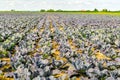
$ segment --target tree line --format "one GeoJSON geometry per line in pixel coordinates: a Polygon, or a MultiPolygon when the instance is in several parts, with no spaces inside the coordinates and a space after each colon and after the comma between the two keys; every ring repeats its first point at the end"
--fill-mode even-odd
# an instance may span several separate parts
{"type": "MultiPolygon", "coordinates": [[[[78,11],[70,10],[60,10],[62,9],[56,10],[52,9],[44,10],[46,9],[41,9],[40,12],[99,12],[99,11],[99,10],[95,8],[94,10],[76,10],[78,11]]],[[[104,9],[100,10],[100,11],[104,12],[110,12],[110,10],[104,9]]]]}
{"type": "MultiPolygon", "coordinates": [[[[120,10],[118,11],[111,11],[107,9],[98,10],[96,7],[94,10],[75,10],[77,11],[73,10],[64,10],[60,9],[56,10],[52,9],[44,10],[46,9],[42,9],[38,12],[120,12],[120,10]]],[[[13,12],[17,10],[12,9],[11,11],[13,12]]]]}

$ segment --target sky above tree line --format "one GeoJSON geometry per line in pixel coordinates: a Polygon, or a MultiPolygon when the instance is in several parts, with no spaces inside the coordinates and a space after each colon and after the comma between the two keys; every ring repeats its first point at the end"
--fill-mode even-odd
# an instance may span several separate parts
{"type": "Polygon", "coordinates": [[[115,11],[116,10],[120,10],[120,0],[0,0],[0,10],[12,10],[10,9],[19,10],[29,10],[34,11],[42,9],[52,9],[56,10],[60,9],[65,10],[94,10],[96,8],[99,10],[106,9],[115,11]]]}

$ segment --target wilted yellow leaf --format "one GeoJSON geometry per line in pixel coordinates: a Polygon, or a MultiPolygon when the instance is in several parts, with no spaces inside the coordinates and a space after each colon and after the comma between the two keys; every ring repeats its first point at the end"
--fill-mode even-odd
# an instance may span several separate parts
{"type": "Polygon", "coordinates": [[[55,45],[53,45],[52,48],[55,49],[58,47],[55,45]]]}
{"type": "Polygon", "coordinates": [[[3,76],[0,75],[0,80],[15,80],[12,78],[7,78],[3,76]]]}
{"type": "Polygon", "coordinates": [[[72,39],[68,40],[69,46],[70,44],[71,49],[74,49],[72,50],[76,49],[76,46],[74,45],[72,40],[70,40],[72,39]]]}
{"type": "Polygon", "coordinates": [[[70,40],[72,39],[68,40],[68,42],[71,46],[73,44],[72,40],[70,40]]]}
{"type": "Polygon", "coordinates": [[[90,49],[94,52],[95,50],[94,46],[93,48],[90,49]]]}
{"type": "Polygon", "coordinates": [[[119,53],[120,51],[120,49],[117,49],[114,51],[119,53]]]}
{"type": "Polygon", "coordinates": [[[104,60],[102,59],[110,60],[112,59],[108,57],[101,53],[99,52],[101,51],[97,51],[95,54],[96,58],[99,60],[104,60]]]}
{"type": "Polygon", "coordinates": [[[52,33],[54,32],[54,28],[53,27],[51,28],[50,29],[52,33]]]}
{"type": "Polygon", "coordinates": [[[56,50],[55,50],[54,54],[57,55],[61,54],[60,53],[60,51],[56,50]]]}
{"type": "Polygon", "coordinates": [[[103,65],[105,68],[107,66],[106,62],[104,62],[103,65]]]}
{"type": "Polygon", "coordinates": [[[83,51],[84,50],[79,50],[81,49],[77,50],[78,53],[82,53],[83,51]]]}
{"type": "Polygon", "coordinates": [[[39,54],[43,54],[41,51],[39,54]]]}
{"type": "Polygon", "coordinates": [[[56,78],[63,76],[65,73],[66,72],[62,72],[58,74],[57,74],[52,75],[56,78]]]}
{"type": "Polygon", "coordinates": [[[56,60],[61,60],[65,62],[67,61],[67,59],[56,55],[54,55],[54,56],[56,60]]]}
{"type": "Polygon", "coordinates": [[[52,47],[55,49],[57,49],[59,46],[57,42],[53,41],[52,43],[52,47]]]}
{"type": "Polygon", "coordinates": [[[72,45],[70,46],[72,50],[73,48],[73,50],[76,49],[76,46],[72,45]]]}
{"type": "Polygon", "coordinates": [[[80,80],[80,77],[76,77],[76,80],[80,80]]]}
{"type": "Polygon", "coordinates": [[[58,56],[54,56],[56,60],[60,60],[60,57],[58,56]]]}
{"type": "Polygon", "coordinates": [[[63,30],[63,27],[58,28],[61,30],[63,30]]]}
{"type": "Polygon", "coordinates": [[[37,28],[35,28],[31,31],[36,32],[37,30],[37,28]]]}
{"type": "Polygon", "coordinates": [[[41,27],[40,32],[43,32],[44,30],[44,28],[42,28],[41,27]]]}
{"type": "Polygon", "coordinates": [[[10,62],[10,58],[1,58],[0,60],[5,61],[6,61],[10,62]]]}
{"type": "Polygon", "coordinates": [[[40,47],[41,46],[37,45],[36,48],[39,49],[40,47]]]}
{"type": "Polygon", "coordinates": [[[61,58],[61,61],[62,59],[65,63],[67,60],[66,58],[61,58]]]}
{"type": "Polygon", "coordinates": [[[53,51],[52,49],[52,54],[55,58],[56,60],[60,60],[60,56],[58,55],[60,55],[60,51],[59,51],[55,49],[53,51]]]}
{"type": "Polygon", "coordinates": [[[68,63],[65,65],[63,66],[69,66],[68,70],[72,70],[70,71],[75,70],[75,68],[72,64],[68,63]]]}

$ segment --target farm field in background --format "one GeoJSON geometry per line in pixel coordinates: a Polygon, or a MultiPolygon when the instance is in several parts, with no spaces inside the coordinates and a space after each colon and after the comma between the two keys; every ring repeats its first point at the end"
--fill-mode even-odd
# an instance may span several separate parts
{"type": "Polygon", "coordinates": [[[58,12],[60,11],[56,12],[58,11],[49,12],[45,12],[35,11],[0,11],[0,14],[49,14],[47,13],[54,14],[94,14],[107,15],[120,16],[120,11],[112,11],[108,12],[110,11],[105,12],[99,11],[100,12],[90,11],[86,12],[88,11],[64,11],[58,12]]]}
{"type": "Polygon", "coordinates": [[[120,80],[120,13],[118,12],[36,12],[16,12],[4,11],[0,12],[0,80],[120,80]]]}

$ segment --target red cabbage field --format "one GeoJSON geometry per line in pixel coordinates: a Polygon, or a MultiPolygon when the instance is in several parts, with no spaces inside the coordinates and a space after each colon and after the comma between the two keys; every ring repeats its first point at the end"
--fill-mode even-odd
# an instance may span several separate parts
{"type": "Polygon", "coordinates": [[[27,14],[11,14],[8,13],[4,14],[0,14],[0,80],[120,80],[120,16],[116,16],[103,14],[64,14],[56,13],[52,14],[48,13],[44,14],[33,14],[35,13],[27,14]]]}

